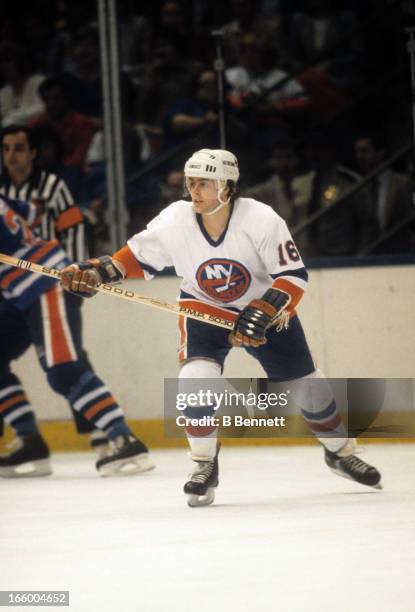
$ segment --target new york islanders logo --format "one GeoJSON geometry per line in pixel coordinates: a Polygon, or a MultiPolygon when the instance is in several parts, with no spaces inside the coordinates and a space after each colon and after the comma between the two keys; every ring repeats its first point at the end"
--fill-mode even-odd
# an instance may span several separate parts
{"type": "Polygon", "coordinates": [[[236,261],[228,259],[210,259],[199,266],[196,274],[196,278],[200,289],[210,297],[218,301],[225,302],[231,302],[237,300],[245,294],[251,282],[251,276],[247,269],[240,263],[236,261]]]}

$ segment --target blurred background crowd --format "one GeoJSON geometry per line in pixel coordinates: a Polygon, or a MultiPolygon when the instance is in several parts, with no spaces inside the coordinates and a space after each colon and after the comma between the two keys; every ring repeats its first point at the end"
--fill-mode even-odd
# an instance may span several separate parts
{"type": "MultiPolygon", "coordinates": [[[[240,158],[242,193],[271,205],[287,222],[305,258],[415,253],[415,234],[412,203],[413,173],[411,74],[405,27],[415,25],[415,2],[399,0],[187,0],[121,1],[117,3],[120,50],[120,74],[124,157],[129,225],[128,235],[140,230],[168,203],[183,196],[183,162],[195,148],[219,148],[218,93],[214,29],[223,33],[226,146],[240,158]]],[[[96,1],[73,2],[42,0],[33,3],[1,1],[0,86],[0,118],[2,128],[15,124],[32,126],[37,149],[36,165],[63,177],[86,217],[91,255],[108,252],[108,219],[106,213],[106,176],[99,38],[96,1]]]]}

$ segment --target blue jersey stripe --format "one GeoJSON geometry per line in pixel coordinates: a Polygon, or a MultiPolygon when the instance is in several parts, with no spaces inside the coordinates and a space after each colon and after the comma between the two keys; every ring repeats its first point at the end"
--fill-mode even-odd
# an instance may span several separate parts
{"type": "Polygon", "coordinates": [[[308,283],[308,273],[305,267],[295,270],[291,269],[277,274],[271,274],[271,276],[274,280],[280,277],[291,276],[299,278],[304,281],[308,283]]]}

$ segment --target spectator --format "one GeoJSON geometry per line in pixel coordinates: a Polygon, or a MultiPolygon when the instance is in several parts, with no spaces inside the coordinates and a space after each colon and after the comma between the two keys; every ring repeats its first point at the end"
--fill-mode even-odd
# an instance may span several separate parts
{"type": "Polygon", "coordinates": [[[167,112],[164,120],[164,124],[167,146],[173,146],[193,135],[203,127],[216,124],[218,120],[217,77],[214,71],[207,69],[200,72],[196,78],[196,84],[194,94],[187,98],[180,100],[175,104],[167,112]]]}
{"type": "Polygon", "coordinates": [[[72,31],[75,26],[69,12],[70,7],[68,3],[58,2],[54,12],[52,30],[49,34],[47,60],[50,74],[59,74],[72,68],[71,49],[71,39],[72,31]]]}
{"type": "MultiPolygon", "coordinates": [[[[103,112],[102,81],[101,77],[98,30],[92,26],[83,26],[77,30],[72,40],[72,48],[73,70],[66,72],[60,76],[65,81],[75,111],[82,114],[102,120],[103,112]]],[[[121,98],[123,110],[126,119],[133,119],[135,111],[135,90],[130,78],[121,70],[120,75],[121,98]]]]}
{"type": "Polygon", "coordinates": [[[294,14],[290,28],[292,67],[297,68],[305,64],[316,62],[316,68],[325,72],[331,77],[336,84],[346,90],[361,85],[362,81],[363,51],[355,18],[351,12],[336,10],[329,0],[309,0],[305,4],[305,10],[294,14]]]}
{"type": "Polygon", "coordinates": [[[30,50],[30,54],[31,62],[36,66],[36,70],[46,75],[51,73],[54,69],[51,51],[53,44],[54,31],[53,24],[53,11],[48,10],[46,7],[41,7],[37,2],[35,7],[32,3],[28,3],[23,7],[23,11],[21,17],[21,31],[26,48],[30,50]],[[46,12],[40,9],[45,8],[46,12]]]}
{"type": "MultiPolygon", "coordinates": [[[[181,99],[168,110],[164,118],[165,144],[167,148],[183,143],[191,137],[196,135],[202,128],[211,126],[213,130],[207,130],[208,134],[204,134],[204,144],[216,146],[219,140],[218,119],[218,98],[217,75],[212,69],[203,69],[195,76],[193,87],[193,94],[186,98],[181,99]]],[[[231,148],[238,149],[246,144],[249,134],[246,126],[229,113],[226,121],[227,137],[231,148]]],[[[225,101],[225,113],[230,109],[225,101]]]]}
{"type": "Polygon", "coordinates": [[[291,68],[297,70],[306,65],[310,65],[299,78],[313,102],[313,110],[323,118],[327,118],[340,109],[351,95],[358,92],[364,83],[363,64],[363,53],[357,30],[357,25],[352,13],[335,10],[329,0],[307,0],[304,12],[299,12],[293,15],[290,30],[290,46],[291,68]]]}
{"type": "Polygon", "coordinates": [[[26,124],[35,116],[42,112],[44,107],[41,99],[38,94],[38,88],[44,79],[43,74],[30,74],[30,65],[28,55],[24,47],[9,42],[3,44],[0,48],[0,66],[1,78],[4,84],[0,91],[0,115],[1,123],[4,127],[15,123],[26,124]]]}
{"type": "Polygon", "coordinates": [[[58,135],[50,126],[45,125],[37,128],[33,128],[33,138],[37,145],[37,155],[34,161],[34,167],[56,175],[65,182],[73,196],[75,201],[81,206],[81,197],[84,174],[80,168],[66,166],[63,162],[64,151],[62,142],[58,135]]]}
{"type": "MultiPolygon", "coordinates": [[[[379,229],[379,234],[388,230],[408,216],[411,211],[411,184],[408,176],[397,172],[391,169],[387,169],[372,179],[369,189],[371,204],[379,229]]],[[[378,138],[373,135],[361,135],[356,141],[354,147],[356,162],[360,172],[364,177],[385,160],[385,149],[378,138]]],[[[400,253],[407,252],[413,242],[413,237],[409,228],[405,228],[377,248],[376,253],[400,253]]]]}
{"type": "Polygon", "coordinates": [[[260,37],[267,40],[267,44],[272,46],[272,55],[277,54],[281,57],[285,57],[285,43],[282,28],[282,20],[277,10],[271,10],[271,14],[267,12],[266,7],[261,7],[252,0],[231,0],[231,17],[230,21],[222,26],[225,36],[225,46],[227,65],[232,67],[238,65],[240,61],[241,44],[246,36],[250,35],[254,38],[260,37]]]}
{"type": "MultiPolygon", "coordinates": [[[[95,256],[104,254],[108,249],[108,243],[110,239],[109,222],[107,207],[107,171],[104,134],[101,130],[95,133],[85,159],[84,172],[79,199],[80,204],[89,223],[88,229],[90,250],[95,256]]],[[[136,180],[131,182],[131,176],[145,163],[140,160],[141,156],[142,142],[139,132],[124,121],[122,128],[123,155],[125,178],[126,198],[129,209],[133,209],[148,199],[149,184],[153,185],[151,176],[136,180]]]]}
{"type": "Polygon", "coordinates": [[[269,164],[272,170],[272,175],[266,180],[245,190],[246,195],[269,205],[281,216],[285,219],[290,230],[306,218],[307,204],[310,198],[312,179],[312,173],[298,174],[299,159],[293,143],[289,140],[279,140],[274,145],[269,164]]]}
{"type": "Polygon", "coordinates": [[[64,151],[63,161],[64,165],[82,169],[92,139],[100,124],[95,120],[73,110],[70,105],[70,100],[65,83],[57,78],[47,78],[39,88],[39,94],[45,105],[46,112],[31,121],[31,126],[47,126],[58,135],[64,151]]]}
{"type": "Polygon", "coordinates": [[[156,40],[154,45],[151,63],[148,67],[140,86],[138,97],[139,119],[148,125],[161,127],[163,117],[169,108],[184,96],[190,95],[193,80],[202,67],[200,63],[186,57],[181,46],[180,41],[172,31],[159,36],[156,40]]]}
{"type": "Polygon", "coordinates": [[[242,107],[247,104],[255,104],[248,115],[251,121],[252,129],[260,130],[262,139],[268,145],[270,139],[274,140],[282,135],[286,135],[294,125],[296,121],[306,118],[309,103],[302,85],[295,79],[290,79],[275,90],[271,90],[287,79],[288,74],[276,66],[273,60],[273,56],[266,40],[248,34],[242,41],[240,56],[240,65],[226,70],[226,78],[231,87],[230,97],[234,105],[238,107],[242,107]]]}
{"type": "MultiPolygon", "coordinates": [[[[204,147],[218,147],[220,141],[218,99],[217,73],[210,69],[203,69],[194,78],[192,95],[177,101],[167,112],[163,121],[165,149],[184,144],[190,139],[200,135],[204,147]]],[[[260,159],[255,148],[254,135],[245,123],[231,111],[230,106],[225,96],[224,107],[226,130],[226,140],[229,148],[237,154],[240,160],[241,167],[245,168],[245,176],[248,184],[256,180],[260,159]]],[[[180,161],[176,158],[174,163],[176,164],[180,161]]],[[[171,166],[165,169],[171,170],[171,166]]]]}
{"type": "Polygon", "coordinates": [[[150,63],[151,58],[151,44],[152,26],[149,20],[145,16],[135,14],[136,1],[132,0],[124,0],[117,5],[119,25],[120,61],[123,70],[128,71],[129,69],[133,70],[142,65],[150,63]]]}
{"type": "Polygon", "coordinates": [[[232,67],[238,65],[240,54],[240,44],[243,36],[252,32],[255,10],[254,4],[249,0],[232,0],[231,5],[231,19],[227,23],[223,24],[222,29],[225,35],[225,53],[226,65],[232,67]]]}
{"type": "Polygon", "coordinates": [[[183,199],[184,187],[184,173],[182,168],[175,168],[170,171],[165,178],[161,186],[161,208],[165,207],[169,203],[183,199]]]}
{"type": "Polygon", "coordinates": [[[228,2],[211,2],[208,0],[192,0],[191,7],[190,21],[188,29],[191,34],[192,48],[191,52],[192,56],[203,64],[212,65],[215,55],[215,47],[211,32],[217,29],[226,22],[229,16],[228,6],[228,2]]]}
{"type": "Polygon", "coordinates": [[[182,2],[175,0],[168,0],[163,3],[161,11],[160,32],[163,35],[170,33],[176,36],[176,37],[184,54],[188,56],[190,52],[190,47],[189,40],[192,36],[186,21],[184,8],[182,2]]]}
{"type": "MultiPolygon", "coordinates": [[[[308,232],[308,245],[306,249],[306,256],[325,256],[330,257],[355,255],[358,251],[372,240],[376,234],[376,222],[371,207],[370,199],[367,190],[363,188],[343,201],[341,205],[323,216],[311,226],[308,232]]],[[[339,144],[329,137],[318,136],[314,138],[313,149],[315,164],[315,169],[312,174],[312,183],[309,201],[307,207],[307,216],[331,205],[338,200],[353,186],[358,182],[360,177],[355,173],[337,163],[336,158],[336,149],[339,144]]]]}

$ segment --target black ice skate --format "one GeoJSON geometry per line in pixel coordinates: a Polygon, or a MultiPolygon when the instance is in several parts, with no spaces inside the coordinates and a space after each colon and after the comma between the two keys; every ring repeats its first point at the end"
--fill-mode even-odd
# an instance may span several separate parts
{"type": "Polygon", "coordinates": [[[96,467],[98,471],[102,476],[129,475],[149,470],[155,467],[150,458],[148,450],[143,442],[130,433],[129,435],[121,435],[116,438],[110,443],[111,449],[110,453],[100,459],[96,463],[96,467]]]}
{"type": "Polygon", "coordinates": [[[213,503],[215,496],[215,488],[219,485],[218,475],[219,477],[218,456],[220,445],[218,445],[216,456],[212,459],[208,460],[200,460],[194,459],[197,465],[191,474],[190,479],[184,486],[184,491],[188,498],[187,502],[190,507],[205,506],[213,503]]]}
{"type": "Polygon", "coordinates": [[[354,455],[353,452],[356,451],[356,440],[350,439],[338,453],[334,453],[325,449],[325,461],[329,468],[335,473],[343,477],[348,478],[364,485],[378,489],[382,489],[381,481],[381,475],[376,468],[366,463],[354,455]]]}
{"type": "Polygon", "coordinates": [[[50,464],[50,454],[48,446],[39,433],[22,437],[18,437],[13,441],[10,454],[0,457],[0,477],[8,478],[35,477],[50,475],[52,471],[50,464]]]}

